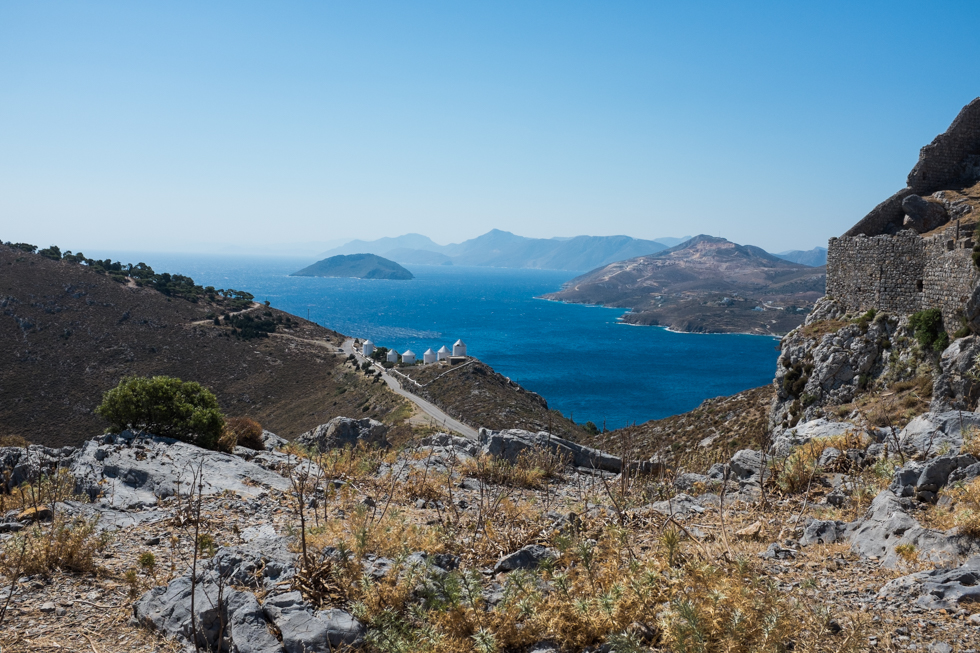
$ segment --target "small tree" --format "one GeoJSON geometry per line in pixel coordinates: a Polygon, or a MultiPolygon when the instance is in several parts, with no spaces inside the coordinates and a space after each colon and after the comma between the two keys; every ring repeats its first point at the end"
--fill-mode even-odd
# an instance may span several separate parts
{"type": "Polygon", "coordinates": [[[910,316],[909,323],[919,344],[926,350],[942,351],[949,345],[949,338],[947,333],[944,329],[942,313],[939,309],[935,308],[917,312],[910,316]]]}
{"type": "Polygon", "coordinates": [[[215,449],[226,422],[214,394],[196,382],[186,382],[173,377],[157,376],[152,378],[140,377],[129,377],[124,379],[114,388],[106,392],[96,413],[110,423],[110,429],[120,431],[127,429],[147,431],[159,436],[170,437],[210,449],[215,449]]]}

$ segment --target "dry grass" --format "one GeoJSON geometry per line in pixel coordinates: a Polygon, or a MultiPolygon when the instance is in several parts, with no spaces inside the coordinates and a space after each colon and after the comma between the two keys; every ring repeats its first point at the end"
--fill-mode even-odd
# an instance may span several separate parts
{"type": "Polygon", "coordinates": [[[264,445],[261,438],[263,430],[260,424],[251,418],[243,417],[231,417],[226,419],[225,426],[218,441],[218,449],[230,453],[236,445],[255,450],[264,450],[264,445]]]}
{"type": "Polygon", "coordinates": [[[806,338],[817,339],[829,334],[835,333],[845,326],[852,323],[844,320],[821,320],[801,327],[800,334],[806,338]]]}
{"type": "Polygon", "coordinates": [[[772,478],[778,488],[787,493],[798,493],[809,488],[815,475],[823,471],[848,471],[851,462],[844,455],[840,456],[831,470],[822,470],[817,463],[825,450],[832,448],[837,449],[843,454],[849,449],[864,449],[870,444],[866,435],[848,432],[844,434],[814,439],[809,442],[796,448],[784,461],[774,461],[772,478]]]}
{"type": "Polygon", "coordinates": [[[549,480],[562,478],[569,461],[565,458],[543,447],[534,447],[520,454],[516,463],[486,455],[468,460],[461,466],[461,473],[486,483],[523,488],[542,488],[549,480]]]}

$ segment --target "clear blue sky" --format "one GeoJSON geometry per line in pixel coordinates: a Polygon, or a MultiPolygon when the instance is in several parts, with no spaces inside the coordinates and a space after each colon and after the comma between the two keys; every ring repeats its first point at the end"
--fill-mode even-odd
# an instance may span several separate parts
{"type": "Polygon", "coordinates": [[[976,30],[980,20],[980,3],[821,2],[723,3],[667,2],[261,2],[1,2],[0,7],[0,238],[75,249],[190,250],[219,243],[252,247],[421,232],[442,243],[455,242],[498,228],[536,237],[624,234],[647,238],[707,233],[776,251],[824,245],[902,185],[921,148],[946,127],[964,104],[980,94],[976,30]]]}

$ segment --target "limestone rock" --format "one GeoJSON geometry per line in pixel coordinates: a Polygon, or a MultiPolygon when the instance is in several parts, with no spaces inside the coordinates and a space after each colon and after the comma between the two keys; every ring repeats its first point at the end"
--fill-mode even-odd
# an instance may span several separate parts
{"type": "Polygon", "coordinates": [[[895,579],[886,584],[878,593],[878,598],[889,598],[896,597],[907,600],[915,597],[915,604],[926,609],[955,611],[964,605],[980,601],[980,556],[973,556],[961,565],[953,568],[937,569],[917,573],[895,579]]]}
{"type": "Polygon", "coordinates": [[[202,449],[195,445],[156,436],[138,436],[128,431],[118,435],[108,435],[87,442],[76,454],[69,468],[76,481],[76,491],[87,494],[94,500],[100,497],[99,504],[122,508],[133,508],[156,505],[159,499],[177,494],[190,495],[194,474],[201,470],[204,494],[217,494],[228,490],[252,498],[269,489],[284,491],[289,488],[289,481],[280,475],[230,454],[202,449]]]}
{"type": "Polygon", "coordinates": [[[944,206],[938,202],[931,202],[918,195],[912,194],[902,199],[902,208],[905,213],[903,226],[914,229],[918,233],[926,233],[948,222],[949,217],[944,206]]]}
{"type": "Polygon", "coordinates": [[[266,617],[282,632],[282,645],[286,653],[329,653],[345,646],[356,646],[362,642],[365,631],[365,627],[351,615],[343,610],[333,609],[314,611],[303,600],[298,590],[270,597],[263,606],[266,617]]]}
{"type": "Polygon", "coordinates": [[[538,545],[528,545],[513,553],[506,555],[497,562],[494,568],[494,572],[507,572],[522,569],[536,569],[544,560],[557,558],[557,554],[551,549],[538,545]]]}
{"type": "Polygon", "coordinates": [[[698,503],[696,499],[686,494],[682,493],[670,499],[650,504],[650,508],[657,512],[667,516],[685,516],[704,513],[705,509],[698,503]]]}
{"type": "Polygon", "coordinates": [[[913,506],[909,499],[901,499],[889,490],[883,490],[873,501],[864,518],[848,525],[846,531],[852,550],[863,557],[876,557],[887,567],[898,566],[900,559],[894,548],[901,544],[910,544],[915,546],[924,560],[945,564],[975,550],[976,544],[966,537],[927,529],[921,526],[909,513],[913,506]]]}
{"type": "Polygon", "coordinates": [[[387,427],[380,422],[367,418],[356,420],[345,417],[336,417],[325,424],[321,424],[314,429],[304,433],[297,438],[298,443],[308,447],[314,447],[321,451],[348,446],[355,446],[360,443],[378,446],[387,447],[388,443],[386,439],[387,427]]]}
{"type": "Polygon", "coordinates": [[[935,454],[947,447],[958,453],[963,444],[963,431],[980,427],[980,413],[961,411],[948,411],[940,413],[927,413],[914,418],[899,434],[899,441],[903,449],[923,455],[935,454]]]}
{"type": "MultiPolygon", "coordinates": [[[[763,479],[763,456],[762,452],[753,450],[740,450],[733,455],[729,464],[731,472],[740,483],[747,484],[756,485],[760,484],[763,479]]],[[[768,477],[768,469],[764,474],[768,477]]]]}
{"type": "Polygon", "coordinates": [[[831,422],[824,418],[820,418],[803,422],[794,427],[780,431],[775,435],[770,451],[774,457],[781,458],[790,455],[795,448],[818,438],[824,438],[842,435],[849,433],[864,433],[864,430],[848,422],[831,422]]]}
{"type": "Polygon", "coordinates": [[[836,542],[842,538],[844,530],[844,522],[829,520],[808,519],[803,536],[799,542],[801,546],[809,546],[815,544],[831,544],[836,542]]]}
{"type": "Polygon", "coordinates": [[[952,410],[961,410],[970,411],[975,408],[980,394],[980,384],[971,375],[974,362],[980,353],[980,337],[968,336],[954,341],[943,351],[940,362],[941,371],[934,380],[932,398],[930,409],[933,412],[944,412],[952,410]]]}
{"type": "Polygon", "coordinates": [[[572,465],[589,469],[597,469],[618,474],[622,469],[622,461],[619,457],[542,432],[534,433],[525,430],[511,429],[499,431],[480,429],[479,441],[483,453],[515,463],[520,455],[537,447],[547,448],[557,455],[565,457],[572,465]]]}

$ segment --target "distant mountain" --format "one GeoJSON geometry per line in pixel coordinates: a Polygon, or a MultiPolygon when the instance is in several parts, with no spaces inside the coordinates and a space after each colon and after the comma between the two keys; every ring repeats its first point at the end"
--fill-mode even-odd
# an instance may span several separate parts
{"type": "Polygon", "coordinates": [[[453,265],[452,259],[443,253],[418,249],[402,248],[396,248],[385,253],[385,257],[403,265],[453,265]]]}
{"type": "Polygon", "coordinates": [[[396,237],[384,237],[373,241],[353,240],[341,246],[323,252],[318,256],[325,257],[365,253],[370,253],[382,256],[395,249],[410,249],[430,251],[440,251],[443,247],[434,242],[426,236],[414,233],[410,233],[396,237]]]}
{"type": "Polygon", "coordinates": [[[796,250],[788,251],[775,254],[775,255],[785,260],[812,267],[818,267],[826,265],[827,261],[827,249],[822,247],[816,247],[808,251],[796,250]]]}
{"type": "Polygon", "coordinates": [[[481,236],[456,244],[439,246],[426,237],[416,234],[409,234],[395,238],[383,238],[372,242],[354,241],[323,254],[329,256],[359,251],[382,255],[407,265],[415,264],[476,266],[568,270],[588,270],[619,260],[663,251],[667,246],[655,241],[635,239],[627,236],[584,236],[544,239],[522,237],[509,232],[495,229],[481,236]]]}
{"type": "Polygon", "coordinates": [[[622,320],[632,324],[668,326],[679,331],[722,332],[785,333],[802,323],[806,308],[825,293],[825,269],[808,267],[783,260],[757,247],[736,244],[721,238],[701,235],[673,248],[653,255],[637,257],[601,267],[568,282],[561,291],[550,294],[544,298],[574,303],[597,304],[633,309],[622,320]]]}
{"type": "Polygon", "coordinates": [[[373,254],[364,253],[358,254],[333,256],[317,262],[289,276],[326,277],[335,277],[369,279],[409,280],[414,278],[411,272],[395,262],[373,254]]]}
{"type": "Polygon", "coordinates": [[[678,245],[691,239],[693,236],[685,236],[680,238],[668,237],[654,239],[654,241],[662,244],[669,248],[674,247],[678,245]]]}

